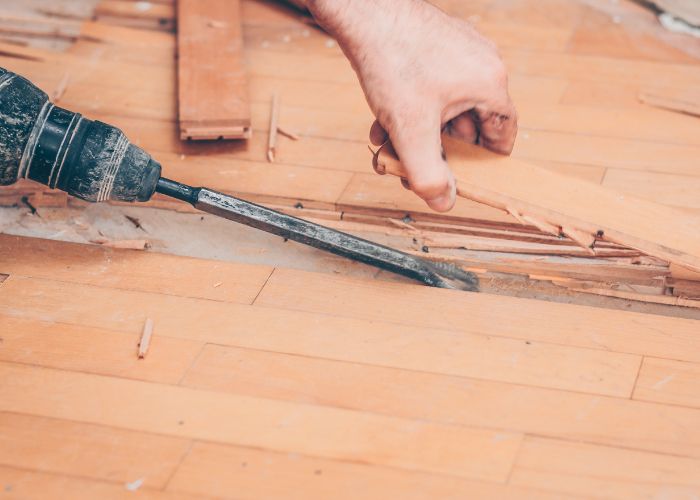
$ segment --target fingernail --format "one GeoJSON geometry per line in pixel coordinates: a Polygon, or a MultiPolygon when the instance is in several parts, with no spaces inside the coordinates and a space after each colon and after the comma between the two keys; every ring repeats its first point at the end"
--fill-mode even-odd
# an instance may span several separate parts
{"type": "Polygon", "coordinates": [[[439,212],[446,212],[452,209],[455,204],[456,200],[456,183],[451,181],[449,190],[437,197],[426,201],[430,208],[439,212]]]}

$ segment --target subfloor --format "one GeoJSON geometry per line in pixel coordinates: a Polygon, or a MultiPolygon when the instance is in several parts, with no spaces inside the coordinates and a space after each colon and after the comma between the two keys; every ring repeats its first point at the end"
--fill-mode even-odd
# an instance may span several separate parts
{"type": "MultiPolygon", "coordinates": [[[[372,174],[365,140],[371,117],[351,71],[334,42],[294,11],[263,0],[242,0],[245,44],[250,74],[254,137],[248,145],[186,145],[177,140],[172,2],[98,1],[92,22],[88,2],[33,2],[0,9],[0,65],[30,77],[67,107],[119,126],[163,162],[167,176],[229,192],[429,257],[451,259],[480,274],[484,294],[431,289],[158,199],[148,206],[85,205],[27,183],[0,189],[0,364],[0,498],[398,498],[700,498],[700,308],[694,294],[698,277],[646,256],[590,257],[570,241],[552,241],[499,212],[464,201],[448,217],[434,215],[395,181],[372,174]],[[297,142],[281,138],[277,164],[264,160],[270,97],[281,93],[281,123],[302,136],[297,142]],[[455,248],[427,248],[416,233],[461,235],[455,248]],[[143,360],[137,354],[145,323],[154,322],[153,339],[143,360]],[[16,16],[38,16],[19,24],[16,16]],[[143,250],[110,248],[129,244],[143,250]]],[[[696,93],[700,85],[700,39],[666,32],[648,10],[625,0],[441,0],[440,6],[471,21],[499,44],[511,72],[511,91],[523,118],[515,156],[560,172],[700,215],[700,119],[640,104],[637,96],[646,90],[696,93]]]]}

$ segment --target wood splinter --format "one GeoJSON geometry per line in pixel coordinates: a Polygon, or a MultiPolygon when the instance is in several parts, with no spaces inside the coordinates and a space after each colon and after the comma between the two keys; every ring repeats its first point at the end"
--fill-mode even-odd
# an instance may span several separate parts
{"type": "Polygon", "coordinates": [[[272,97],[269,131],[269,135],[267,155],[267,159],[272,164],[275,160],[278,128],[279,108],[279,97],[278,93],[274,93],[272,97]]]}
{"type": "Polygon", "coordinates": [[[152,318],[147,318],[144,325],[141,338],[138,345],[138,359],[144,359],[149,349],[154,325],[152,318]]]}
{"type": "Polygon", "coordinates": [[[296,141],[300,140],[300,136],[279,126],[279,97],[278,93],[274,93],[272,98],[271,107],[271,111],[269,129],[269,134],[267,154],[267,158],[270,163],[274,162],[276,157],[277,139],[278,134],[285,136],[292,140],[296,141]]]}

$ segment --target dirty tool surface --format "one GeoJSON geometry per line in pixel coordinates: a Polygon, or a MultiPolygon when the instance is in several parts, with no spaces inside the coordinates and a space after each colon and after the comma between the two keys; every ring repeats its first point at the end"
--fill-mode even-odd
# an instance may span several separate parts
{"type": "Polygon", "coordinates": [[[467,272],[454,265],[446,263],[437,263],[384,246],[249,202],[205,188],[195,188],[161,177],[155,190],[160,193],[189,203],[199,210],[259,229],[285,238],[389,271],[418,281],[434,287],[472,291],[479,291],[478,278],[473,273],[467,272]]]}

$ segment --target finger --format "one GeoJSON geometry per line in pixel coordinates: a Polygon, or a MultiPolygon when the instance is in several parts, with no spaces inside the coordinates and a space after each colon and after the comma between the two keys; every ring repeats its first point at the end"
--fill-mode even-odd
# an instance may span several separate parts
{"type": "Polygon", "coordinates": [[[479,131],[475,122],[475,115],[470,110],[449,121],[448,132],[450,136],[463,140],[465,142],[472,144],[478,144],[479,138],[479,131]]]}
{"type": "Polygon", "coordinates": [[[424,200],[434,210],[441,212],[449,211],[454,205],[456,198],[456,182],[446,162],[442,157],[441,148],[440,126],[437,122],[432,124],[423,124],[419,127],[399,130],[392,136],[392,143],[405,169],[411,190],[424,200]]]}
{"type": "Polygon", "coordinates": [[[477,119],[477,125],[480,132],[479,143],[486,148],[498,153],[505,154],[511,154],[515,141],[518,128],[518,121],[517,112],[513,104],[507,96],[505,105],[496,107],[476,106],[474,114],[477,119]]]}
{"type": "Polygon", "coordinates": [[[389,137],[387,133],[383,127],[375,120],[372,125],[370,131],[370,140],[372,144],[376,146],[380,146],[386,142],[389,137]]]}

